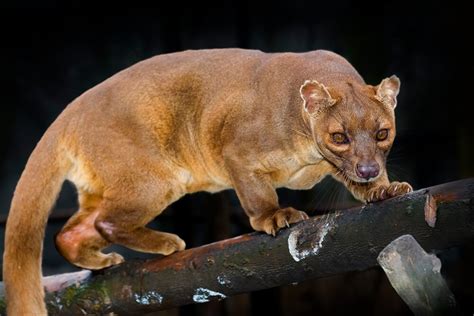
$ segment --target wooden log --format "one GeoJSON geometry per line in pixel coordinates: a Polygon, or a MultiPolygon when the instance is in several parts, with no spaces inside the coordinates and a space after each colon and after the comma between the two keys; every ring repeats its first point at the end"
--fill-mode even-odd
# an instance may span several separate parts
{"type": "Polygon", "coordinates": [[[378,262],[386,274],[392,286],[416,316],[440,315],[457,315],[456,304],[454,296],[448,287],[441,273],[441,261],[433,254],[427,254],[423,249],[411,235],[403,235],[393,241],[381,251],[377,259],[378,262]]]}
{"type": "MultiPolygon", "coordinates": [[[[388,200],[312,218],[282,231],[274,237],[259,233],[248,234],[151,260],[132,260],[118,266],[97,272],[69,275],[66,279],[75,278],[73,284],[62,277],[49,277],[47,288],[54,290],[47,293],[47,304],[50,315],[101,314],[113,313],[133,315],[195,303],[203,303],[213,300],[220,300],[233,295],[346,272],[365,269],[377,265],[377,256],[384,247],[399,235],[412,234],[427,251],[465,244],[474,240],[474,179],[467,179],[420,190],[388,200]],[[432,228],[425,223],[424,208],[427,194],[431,194],[437,200],[437,214],[436,227],[432,228]]],[[[0,300],[0,313],[4,314],[5,303],[0,300]]]]}

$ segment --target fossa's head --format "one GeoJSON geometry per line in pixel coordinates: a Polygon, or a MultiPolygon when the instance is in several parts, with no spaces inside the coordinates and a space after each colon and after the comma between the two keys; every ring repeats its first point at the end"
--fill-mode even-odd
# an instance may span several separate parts
{"type": "Polygon", "coordinates": [[[340,170],[342,175],[355,182],[369,182],[378,178],[384,171],[386,158],[391,147],[396,133],[394,112],[397,102],[396,98],[399,92],[400,82],[396,75],[383,80],[378,86],[362,85],[358,83],[347,82],[336,87],[325,86],[317,81],[309,80],[302,85],[300,91],[301,96],[304,101],[304,113],[311,127],[314,140],[320,153],[340,170]]]}

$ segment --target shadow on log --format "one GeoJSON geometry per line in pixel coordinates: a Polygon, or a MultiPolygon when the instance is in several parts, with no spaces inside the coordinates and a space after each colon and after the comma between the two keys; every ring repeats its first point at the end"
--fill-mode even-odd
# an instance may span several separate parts
{"type": "MultiPolygon", "coordinates": [[[[474,178],[436,186],[384,201],[312,218],[279,232],[276,237],[258,233],[249,234],[150,260],[130,261],[115,267],[93,273],[86,271],[44,278],[44,284],[47,290],[47,302],[50,315],[97,314],[113,313],[130,315],[150,312],[195,303],[203,303],[213,300],[220,300],[232,295],[269,288],[350,271],[361,270],[377,265],[377,257],[380,251],[394,239],[404,234],[410,234],[428,251],[448,248],[474,241],[474,214],[473,210],[474,178]],[[425,220],[425,206],[428,195],[436,199],[436,227],[430,227],[425,220]]],[[[5,302],[1,302],[0,313],[4,314],[5,302]]],[[[2,298],[4,289],[0,289],[2,298]]]]}

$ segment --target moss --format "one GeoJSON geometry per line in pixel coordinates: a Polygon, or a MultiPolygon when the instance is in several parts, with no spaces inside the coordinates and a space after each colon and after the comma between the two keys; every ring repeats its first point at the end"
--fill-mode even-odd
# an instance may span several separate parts
{"type": "Polygon", "coordinates": [[[0,298],[0,315],[6,315],[6,303],[4,298],[0,298]]]}
{"type": "Polygon", "coordinates": [[[64,309],[70,310],[74,310],[74,305],[80,306],[88,312],[102,312],[110,307],[110,299],[106,289],[105,283],[102,281],[97,281],[84,284],[80,284],[76,286],[71,286],[57,293],[47,295],[47,303],[50,311],[53,311],[59,312],[64,309]]]}

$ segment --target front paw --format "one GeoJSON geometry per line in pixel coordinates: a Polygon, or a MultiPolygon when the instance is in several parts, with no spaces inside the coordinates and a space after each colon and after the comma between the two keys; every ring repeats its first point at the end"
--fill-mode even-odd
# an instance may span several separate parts
{"type": "Polygon", "coordinates": [[[367,202],[372,202],[384,200],[393,197],[405,194],[413,191],[411,185],[406,182],[400,182],[394,181],[387,186],[383,185],[370,189],[367,194],[367,202]]]}
{"type": "Polygon", "coordinates": [[[257,218],[250,218],[250,222],[252,227],[257,231],[262,231],[268,234],[275,236],[276,232],[282,228],[286,226],[288,228],[291,223],[296,223],[309,218],[305,212],[297,210],[291,207],[286,207],[288,208],[280,209],[267,215],[261,216],[257,218]]]}

